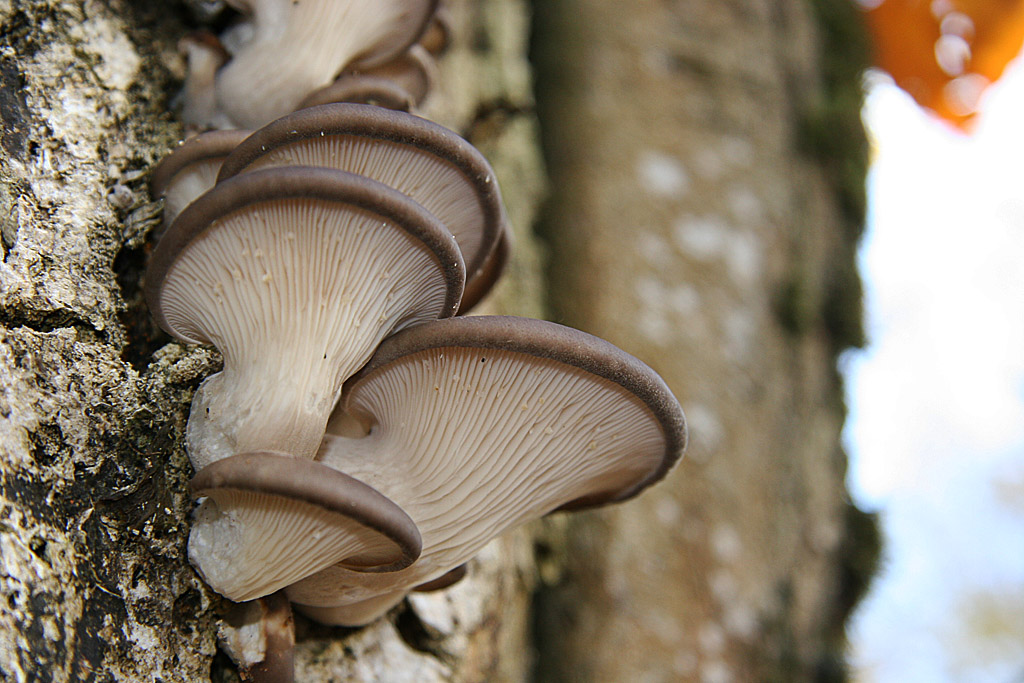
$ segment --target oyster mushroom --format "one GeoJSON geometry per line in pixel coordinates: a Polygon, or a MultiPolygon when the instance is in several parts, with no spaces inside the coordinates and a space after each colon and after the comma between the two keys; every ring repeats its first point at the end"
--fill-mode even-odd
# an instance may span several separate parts
{"type": "Polygon", "coordinates": [[[387,62],[413,44],[425,30],[436,8],[436,0],[245,0],[230,0],[229,4],[250,16],[251,36],[235,50],[231,60],[217,73],[215,88],[218,106],[238,127],[256,128],[294,110],[308,94],[330,83],[347,66],[355,62],[366,68],[387,62]]]}
{"type": "Polygon", "coordinates": [[[155,248],[146,276],[146,296],[152,314],[163,329],[186,343],[213,343],[224,356],[224,370],[205,379],[194,397],[187,432],[187,446],[197,470],[227,455],[252,451],[276,451],[309,458],[316,452],[344,381],[364,364],[384,337],[409,325],[455,314],[463,288],[465,267],[453,237],[435,217],[404,195],[369,179],[330,169],[295,167],[252,172],[219,183],[183,210],[155,248]]]}
{"type": "Polygon", "coordinates": [[[336,103],[307,108],[283,117],[255,132],[237,147],[223,162],[219,176],[221,180],[256,169],[293,165],[322,166],[359,174],[386,184],[413,199],[438,218],[456,238],[466,263],[467,288],[475,298],[464,298],[459,312],[468,311],[490,287],[480,287],[476,280],[493,284],[501,269],[487,271],[488,259],[501,241],[509,239],[506,217],[493,170],[479,151],[455,133],[439,125],[410,114],[367,105],[336,103]]]}
{"type": "Polygon", "coordinates": [[[681,455],[686,443],[685,421],[677,400],[653,370],[613,345],[579,331],[542,321],[503,317],[459,317],[412,327],[386,340],[368,364],[346,384],[343,407],[371,428],[364,438],[326,435],[318,457],[324,464],[368,483],[401,507],[415,522],[424,542],[420,558],[406,569],[384,574],[359,574],[336,564],[285,589],[299,611],[326,623],[356,625],[371,621],[418,586],[441,580],[504,531],[554,511],[593,507],[630,498],[663,477],[681,455]]]}

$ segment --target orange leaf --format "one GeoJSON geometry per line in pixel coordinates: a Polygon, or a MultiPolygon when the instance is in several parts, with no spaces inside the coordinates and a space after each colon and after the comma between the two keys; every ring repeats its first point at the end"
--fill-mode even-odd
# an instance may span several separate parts
{"type": "Polygon", "coordinates": [[[866,11],[867,23],[873,38],[877,66],[889,72],[897,84],[911,95],[918,103],[963,130],[967,130],[975,114],[982,91],[1000,77],[1008,63],[1018,55],[1024,42],[1024,0],[883,0],[878,6],[866,11]]]}

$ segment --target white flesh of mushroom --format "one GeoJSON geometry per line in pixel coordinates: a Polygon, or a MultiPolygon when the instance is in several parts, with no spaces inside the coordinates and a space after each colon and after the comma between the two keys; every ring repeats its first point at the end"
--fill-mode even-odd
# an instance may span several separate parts
{"type": "Polygon", "coordinates": [[[252,38],[236,49],[230,62],[217,75],[217,97],[220,107],[237,126],[255,128],[294,110],[307,95],[331,82],[346,65],[394,37],[408,34],[411,40],[423,24],[423,3],[387,0],[258,0],[236,0],[230,4],[252,14],[252,38]]]}
{"type": "Polygon", "coordinates": [[[180,335],[193,341],[214,343],[224,356],[224,370],[206,379],[194,397],[187,433],[188,452],[196,469],[236,453],[269,449],[312,458],[344,381],[364,363],[386,334],[414,323],[437,317],[444,308],[445,294],[444,276],[435,256],[396,225],[383,222],[379,216],[341,204],[312,200],[278,200],[260,205],[257,211],[238,211],[222,219],[186,248],[195,257],[176,260],[163,288],[164,314],[180,335]]]}
{"type": "Polygon", "coordinates": [[[608,380],[564,364],[505,351],[445,348],[419,352],[358,384],[346,405],[355,415],[376,420],[368,436],[361,440],[327,435],[320,456],[325,464],[365,481],[397,503],[416,523],[423,537],[423,553],[411,567],[390,574],[360,575],[335,566],[286,589],[290,599],[300,604],[339,610],[317,610],[319,619],[351,625],[371,620],[379,612],[352,623],[346,606],[396,591],[407,591],[469,560],[487,542],[514,526],[539,517],[579,497],[625,489],[644,480],[665,456],[665,434],[647,406],[608,380]]]}

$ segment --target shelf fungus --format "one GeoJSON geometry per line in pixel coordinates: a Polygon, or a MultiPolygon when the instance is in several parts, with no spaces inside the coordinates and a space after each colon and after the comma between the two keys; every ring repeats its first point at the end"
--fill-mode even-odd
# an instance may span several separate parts
{"type": "Polygon", "coordinates": [[[502,200],[493,170],[480,152],[453,131],[414,115],[373,106],[347,103],[312,107],[287,115],[260,129],[239,144],[223,162],[218,179],[222,180],[257,169],[297,165],[329,167],[354,173],[379,181],[411,198],[439,219],[456,239],[465,260],[469,297],[463,296],[460,312],[468,311],[493,285],[502,271],[509,235],[502,200]]]}
{"type": "MultiPolygon", "coordinates": [[[[685,421],[678,402],[656,373],[634,357],[593,336],[552,323],[513,317],[459,317],[413,326],[385,340],[368,364],[345,384],[344,410],[369,428],[362,438],[326,434],[314,464],[346,475],[370,487],[410,517],[421,538],[421,553],[408,567],[370,572],[337,561],[287,585],[284,578],[262,585],[267,594],[282,588],[300,612],[325,623],[353,626],[374,620],[413,590],[440,587],[459,578],[459,569],[490,540],[511,528],[555,511],[588,508],[628,499],[662,478],[683,452],[686,440],[685,421]]],[[[249,543],[261,544],[261,530],[240,531],[229,542],[238,556],[249,543]]],[[[252,456],[239,455],[216,464],[223,468],[252,456]]]]}
{"type": "Polygon", "coordinates": [[[205,379],[194,397],[187,432],[189,456],[197,470],[230,455],[253,451],[275,451],[311,458],[316,452],[344,381],[363,365],[386,336],[407,326],[455,314],[464,286],[464,263],[453,237],[435,217],[404,195],[373,180],[327,168],[289,167],[254,172],[220,182],[182,211],[156,246],[147,273],[146,294],[151,312],[164,330],[185,342],[214,344],[224,357],[224,370],[205,379]]]}

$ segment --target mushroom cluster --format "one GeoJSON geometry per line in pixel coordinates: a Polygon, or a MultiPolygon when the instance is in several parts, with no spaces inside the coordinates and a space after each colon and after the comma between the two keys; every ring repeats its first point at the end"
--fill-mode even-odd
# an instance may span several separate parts
{"type": "Polygon", "coordinates": [[[372,622],[413,590],[435,590],[456,582],[481,546],[508,529],[558,510],[581,509],[629,499],[664,476],[686,448],[685,421],[678,403],[659,375],[634,357],[596,337],[549,322],[511,317],[464,316],[495,284],[510,250],[509,228],[492,168],[479,152],[458,134],[407,111],[430,90],[434,54],[447,42],[448,28],[432,1],[228,0],[247,16],[218,41],[188,39],[190,109],[213,108],[208,118],[256,128],[206,131],[192,137],[156,166],[151,190],[165,201],[164,223],[146,273],[146,298],[158,325],[183,342],[215,345],[225,367],[204,380],[194,396],[186,436],[198,506],[189,542],[189,559],[213,590],[236,602],[283,592],[302,612],[323,623],[356,626],[372,622]],[[302,46],[301,56],[267,59],[267,46],[289,40],[302,46]],[[299,33],[300,18],[332,39],[299,33]]]}

